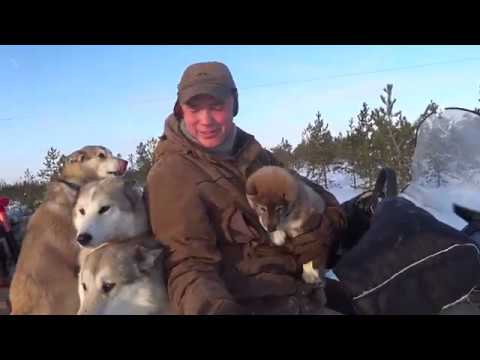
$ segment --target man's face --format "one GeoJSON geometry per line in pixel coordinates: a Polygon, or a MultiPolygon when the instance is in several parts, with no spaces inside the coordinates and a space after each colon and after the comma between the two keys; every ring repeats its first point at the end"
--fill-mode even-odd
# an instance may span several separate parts
{"type": "Polygon", "coordinates": [[[222,144],[233,129],[233,109],[234,99],[231,95],[223,102],[209,95],[197,95],[181,106],[186,127],[189,133],[205,148],[213,148],[222,144]]]}

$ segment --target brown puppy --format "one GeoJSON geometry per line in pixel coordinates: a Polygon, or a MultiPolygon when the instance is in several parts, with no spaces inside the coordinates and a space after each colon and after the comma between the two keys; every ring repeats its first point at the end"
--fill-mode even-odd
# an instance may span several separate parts
{"type": "MultiPolygon", "coordinates": [[[[251,207],[255,210],[264,229],[269,232],[272,242],[278,246],[284,245],[287,239],[292,239],[308,231],[319,222],[326,208],[325,200],[316,192],[306,184],[287,170],[283,168],[274,166],[266,166],[259,169],[248,178],[246,185],[246,194],[251,207]]],[[[303,279],[308,283],[323,283],[323,276],[326,264],[316,263],[314,268],[312,261],[303,264],[303,279]]]]}

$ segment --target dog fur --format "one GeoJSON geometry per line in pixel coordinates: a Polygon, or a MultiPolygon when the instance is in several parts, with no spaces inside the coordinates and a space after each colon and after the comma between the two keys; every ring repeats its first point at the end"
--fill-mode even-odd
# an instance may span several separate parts
{"type": "Polygon", "coordinates": [[[110,178],[89,183],[80,190],[73,212],[73,220],[76,231],[76,240],[81,248],[79,257],[80,271],[78,289],[80,300],[79,314],[132,314],[165,313],[167,304],[165,287],[163,283],[161,267],[154,265],[159,258],[161,250],[151,234],[146,207],[140,189],[135,188],[135,184],[120,178],[110,178]],[[110,290],[98,285],[108,277],[108,284],[115,284],[115,289],[110,290]]]}
{"type": "MultiPolygon", "coordinates": [[[[246,194],[249,204],[256,212],[263,227],[270,235],[272,242],[278,246],[284,245],[288,238],[292,239],[308,231],[310,224],[318,222],[327,207],[323,198],[311,188],[284,168],[273,166],[265,166],[253,173],[248,179],[246,185],[246,194]]],[[[308,283],[322,283],[325,270],[324,264],[318,264],[314,267],[312,261],[303,265],[303,280],[308,283]]]]}
{"type": "Polygon", "coordinates": [[[69,155],[60,171],[60,175],[48,184],[46,199],[34,213],[28,223],[19,258],[10,288],[10,299],[12,306],[12,314],[76,314],[79,304],[77,285],[79,247],[74,243],[75,233],[72,220],[72,211],[79,188],[88,182],[111,176],[121,175],[125,172],[127,165],[126,161],[113,156],[110,150],[102,146],[86,146],[69,155]]]}
{"type": "Polygon", "coordinates": [[[171,314],[170,308],[163,275],[162,248],[150,249],[136,243],[129,241],[120,243],[116,242],[105,243],[96,248],[86,256],[80,271],[78,288],[81,304],[78,315],[128,315],[171,314]]]}
{"type": "Polygon", "coordinates": [[[81,249],[79,256],[80,265],[88,253],[97,247],[107,242],[122,242],[137,238],[151,238],[147,210],[143,198],[141,190],[135,187],[135,183],[119,178],[109,178],[91,182],[81,188],[73,210],[73,221],[76,232],[75,239],[81,249]]]}

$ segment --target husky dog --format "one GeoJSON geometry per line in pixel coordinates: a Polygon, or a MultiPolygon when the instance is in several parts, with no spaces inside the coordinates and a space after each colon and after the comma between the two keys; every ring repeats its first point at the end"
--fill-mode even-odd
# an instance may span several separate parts
{"type": "Polygon", "coordinates": [[[149,232],[149,226],[147,210],[143,199],[141,189],[135,187],[135,183],[119,178],[110,178],[89,183],[81,188],[73,212],[73,221],[77,233],[76,240],[81,247],[94,248],[105,242],[117,239],[121,241],[145,234],[149,232]]]}
{"type": "MultiPolygon", "coordinates": [[[[291,239],[306,232],[310,223],[314,222],[319,219],[326,209],[326,204],[323,198],[305,183],[285,169],[277,166],[265,166],[253,173],[248,179],[246,185],[246,193],[249,204],[256,212],[263,228],[269,232],[272,242],[279,247],[285,244],[287,237],[291,239]]],[[[303,265],[303,279],[308,283],[321,283],[323,278],[311,261],[303,265]]],[[[317,264],[322,268],[324,264],[317,264]]]]}
{"type": "Polygon", "coordinates": [[[85,258],[80,271],[78,288],[81,304],[78,315],[130,315],[171,314],[169,303],[163,276],[163,263],[161,259],[162,248],[149,249],[133,242],[109,242],[101,245],[89,253],[85,258]]]}
{"type": "Polygon", "coordinates": [[[86,146],[66,157],[65,162],[60,171],[60,175],[48,184],[46,199],[29,220],[10,290],[10,299],[12,306],[12,314],[74,314],[78,311],[79,302],[77,289],[78,259],[79,248],[72,240],[76,236],[72,221],[72,211],[79,187],[91,181],[124,174],[127,167],[127,161],[113,156],[111,151],[102,146],[86,146]]]}

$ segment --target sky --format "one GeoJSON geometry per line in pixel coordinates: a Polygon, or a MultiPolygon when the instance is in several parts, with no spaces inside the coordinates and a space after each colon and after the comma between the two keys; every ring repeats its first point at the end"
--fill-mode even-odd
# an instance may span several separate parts
{"type": "Polygon", "coordinates": [[[0,179],[11,183],[20,179],[27,168],[34,173],[38,171],[49,148],[54,147],[66,155],[85,145],[103,145],[127,158],[139,142],[162,135],[165,118],[171,113],[176,98],[177,84],[183,71],[189,64],[206,61],[222,61],[229,67],[235,79],[239,94],[239,112],[234,122],[244,130],[254,135],[263,146],[269,148],[280,143],[282,136],[294,145],[301,141],[302,130],[315,119],[316,111],[320,112],[334,134],[345,131],[351,118],[356,116],[365,102],[372,108],[381,105],[380,96],[387,82],[393,84],[393,94],[397,99],[395,106],[413,123],[432,99],[442,107],[454,106],[472,109],[480,106],[480,46],[414,46],[384,45],[327,46],[219,45],[177,46],[173,45],[91,46],[0,46],[0,128],[1,134],[0,179]]]}

